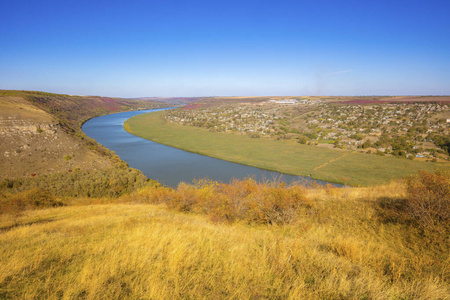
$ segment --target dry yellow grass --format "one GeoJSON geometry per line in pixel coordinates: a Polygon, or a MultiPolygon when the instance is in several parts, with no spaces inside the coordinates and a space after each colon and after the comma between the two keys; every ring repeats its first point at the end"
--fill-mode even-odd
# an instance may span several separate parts
{"type": "Polygon", "coordinates": [[[438,299],[449,299],[449,262],[448,244],[438,246],[427,243],[415,228],[400,224],[379,222],[372,200],[377,197],[402,197],[401,184],[376,188],[312,190],[307,192],[314,203],[312,210],[302,211],[294,223],[280,226],[257,226],[238,222],[231,225],[211,223],[206,216],[173,212],[162,206],[139,204],[112,204],[66,207],[24,212],[23,216],[13,219],[8,215],[0,215],[0,298],[29,299],[438,299]]]}
{"type": "Polygon", "coordinates": [[[4,120],[19,120],[32,121],[38,124],[41,123],[55,123],[54,119],[51,115],[36,107],[26,100],[20,97],[0,97],[0,118],[4,120]]]}
{"type": "Polygon", "coordinates": [[[388,198],[401,198],[406,196],[406,191],[405,186],[402,181],[398,180],[399,181],[393,181],[387,184],[368,187],[364,187],[354,188],[351,187],[337,188],[330,186],[326,188],[314,188],[308,190],[308,197],[318,200],[342,200],[357,199],[367,201],[372,201],[383,197],[388,198]]]}

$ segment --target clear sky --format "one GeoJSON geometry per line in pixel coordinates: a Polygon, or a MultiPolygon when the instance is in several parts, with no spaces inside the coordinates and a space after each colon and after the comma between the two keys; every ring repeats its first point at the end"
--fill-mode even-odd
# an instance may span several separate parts
{"type": "Polygon", "coordinates": [[[161,96],[342,95],[450,95],[450,0],[401,0],[313,1],[261,0],[184,1],[164,0],[155,1],[113,0],[104,1],[90,0],[0,0],[0,89],[36,90],[68,94],[128,97],[161,96]]]}

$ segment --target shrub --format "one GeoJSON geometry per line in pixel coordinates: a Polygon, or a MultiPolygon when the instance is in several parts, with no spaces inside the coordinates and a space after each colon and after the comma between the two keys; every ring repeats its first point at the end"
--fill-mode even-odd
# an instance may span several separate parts
{"type": "Polygon", "coordinates": [[[167,198],[166,203],[169,208],[175,209],[181,211],[187,212],[192,210],[195,203],[198,200],[196,196],[196,190],[194,186],[186,184],[182,182],[179,185],[175,193],[170,193],[167,198]]]}
{"type": "Polygon", "coordinates": [[[164,187],[159,184],[153,184],[155,185],[148,186],[140,189],[132,194],[126,194],[121,197],[122,202],[146,203],[155,204],[160,204],[165,202],[169,197],[172,192],[173,194],[173,189],[166,187],[164,187]]]}
{"type": "Polygon", "coordinates": [[[57,173],[49,175],[41,175],[30,178],[7,179],[0,182],[0,190],[10,194],[38,188],[48,191],[55,195],[63,197],[109,197],[113,198],[119,196],[129,193],[144,187],[154,185],[154,181],[148,180],[142,172],[138,170],[130,168],[125,168],[118,165],[104,170],[86,170],[68,171],[64,173],[57,173]]]}
{"type": "Polygon", "coordinates": [[[17,214],[27,209],[31,209],[62,206],[65,204],[57,199],[56,199],[54,195],[47,191],[38,188],[34,188],[20,193],[3,196],[0,203],[0,213],[8,213],[17,214]]]}
{"type": "Polygon", "coordinates": [[[306,144],[308,141],[307,137],[303,136],[302,136],[298,138],[298,143],[302,144],[306,144]]]}
{"type": "Polygon", "coordinates": [[[438,170],[433,174],[422,171],[417,174],[406,179],[407,191],[407,212],[410,217],[417,221],[421,228],[427,230],[440,230],[442,225],[448,226],[450,214],[450,170],[438,170]]]}
{"type": "Polygon", "coordinates": [[[260,134],[256,133],[250,133],[247,135],[251,138],[260,138],[260,134]]]}
{"type": "Polygon", "coordinates": [[[271,185],[265,184],[257,184],[257,189],[244,200],[247,207],[245,218],[249,223],[276,224],[290,223],[296,216],[299,208],[303,205],[308,205],[304,195],[304,190],[298,186],[285,187],[284,184],[276,183],[271,185]]]}
{"type": "Polygon", "coordinates": [[[376,200],[375,204],[375,208],[378,216],[381,221],[385,223],[399,223],[410,224],[412,220],[407,212],[408,211],[407,200],[405,199],[400,199],[385,197],[381,197],[376,200]]]}
{"type": "Polygon", "coordinates": [[[204,180],[196,182],[193,185],[181,184],[166,203],[169,207],[184,211],[193,211],[208,214],[214,222],[232,222],[238,220],[242,220],[248,223],[269,224],[281,224],[291,222],[296,216],[299,208],[304,205],[309,206],[309,202],[305,198],[304,188],[299,186],[291,186],[287,187],[282,183],[258,183],[251,179],[241,181],[235,180],[228,184],[213,182],[215,181],[204,180]]]}
{"type": "Polygon", "coordinates": [[[282,224],[291,222],[298,214],[298,210],[302,207],[311,207],[311,203],[306,199],[304,187],[296,185],[286,187],[283,183],[257,183],[253,179],[241,180],[235,180],[228,184],[207,180],[196,181],[192,184],[181,183],[176,189],[158,186],[144,188],[128,196],[123,196],[121,201],[130,201],[144,203],[152,203],[156,204],[165,203],[168,207],[179,211],[201,213],[209,215],[214,222],[226,222],[230,223],[238,220],[242,220],[248,223],[269,224],[282,224]]]}

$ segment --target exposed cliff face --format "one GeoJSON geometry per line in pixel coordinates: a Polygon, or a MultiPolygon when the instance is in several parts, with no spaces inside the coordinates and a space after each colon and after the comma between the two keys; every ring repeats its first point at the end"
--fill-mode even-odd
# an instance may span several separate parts
{"type": "Polygon", "coordinates": [[[54,134],[61,128],[57,124],[38,122],[31,121],[27,120],[22,120],[11,118],[6,119],[8,120],[0,119],[0,135],[5,136],[13,136],[17,134],[30,134],[39,133],[54,134]]]}
{"type": "Polygon", "coordinates": [[[24,99],[15,97],[0,97],[0,179],[47,174],[58,172],[68,172],[77,168],[84,169],[94,169],[105,168],[111,165],[107,159],[92,151],[88,147],[75,137],[66,133],[55,119],[49,114],[37,108],[24,99]]]}

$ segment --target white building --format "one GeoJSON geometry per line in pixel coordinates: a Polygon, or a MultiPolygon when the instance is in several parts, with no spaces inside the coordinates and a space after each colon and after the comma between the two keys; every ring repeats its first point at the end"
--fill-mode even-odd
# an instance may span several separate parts
{"type": "Polygon", "coordinates": [[[269,102],[279,104],[297,104],[298,102],[298,100],[296,99],[282,99],[278,100],[274,99],[270,99],[272,100],[269,100],[269,102]]]}

